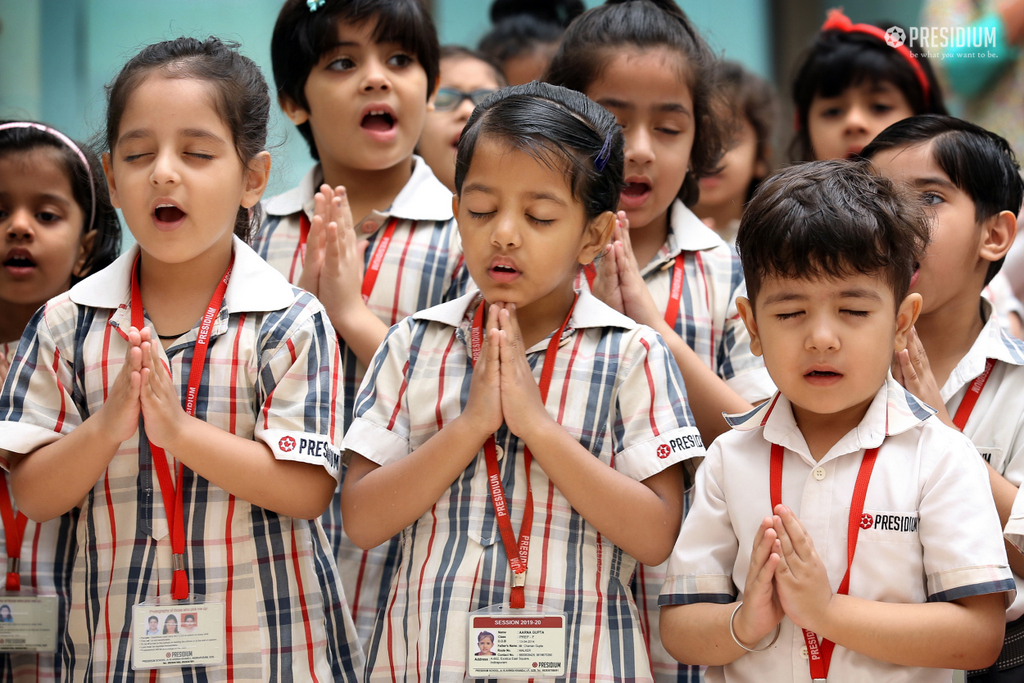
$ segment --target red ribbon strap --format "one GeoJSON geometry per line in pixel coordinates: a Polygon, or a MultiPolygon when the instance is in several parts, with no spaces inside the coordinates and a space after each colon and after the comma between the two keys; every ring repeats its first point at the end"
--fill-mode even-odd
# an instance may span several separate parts
{"type": "Polygon", "coordinates": [[[28,519],[22,512],[15,514],[8,487],[6,474],[1,472],[3,476],[0,482],[0,512],[4,524],[5,544],[8,559],[7,564],[5,589],[9,591],[16,592],[21,590],[20,573],[20,558],[24,534],[28,519]]]}
{"type": "Polygon", "coordinates": [[[962,432],[971,415],[981,393],[997,360],[988,358],[983,373],[973,380],[960,404],[954,417],[953,421],[957,428],[962,432]]]}
{"type": "MultiPolygon", "coordinates": [[[[361,291],[364,302],[368,301],[373,290],[387,250],[395,232],[398,220],[395,216],[390,219],[376,245],[369,263],[364,274],[361,291]]],[[[304,266],[308,234],[311,227],[310,220],[305,213],[300,212],[300,237],[293,262],[298,258],[304,266]]]]}

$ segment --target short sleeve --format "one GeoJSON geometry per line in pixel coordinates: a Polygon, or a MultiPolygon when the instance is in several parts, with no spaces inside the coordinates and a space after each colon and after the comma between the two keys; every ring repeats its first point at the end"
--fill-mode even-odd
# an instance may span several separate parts
{"type": "Polygon", "coordinates": [[[407,373],[413,319],[407,318],[390,329],[383,343],[376,353],[364,377],[355,405],[353,421],[346,434],[343,446],[344,450],[355,452],[380,466],[404,458],[410,451],[410,432],[409,411],[406,403],[407,373]]]}
{"type": "Polygon", "coordinates": [[[656,474],[673,464],[696,457],[703,457],[705,453],[703,444],[687,402],[682,377],[673,357],[661,337],[646,328],[640,328],[626,355],[630,358],[630,363],[619,386],[616,401],[615,436],[615,469],[639,482],[656,474]]]}
{"type": "MultiPolygon", "coordinates": [[[[342,435],[343,377],[340,354],[335,333],[322,308],[294,322],[283,338],[270,345],[261,358],[256,392],[262,401],[253,438],[269,446],[277,459],[323,466],[336,479],[340,478],[341,460],[339,447],[342,435]]],[[[303,307],[296,306],[274,315],[286,317],[303,307]]],[[[280,325],[281,321],[270,320],[265,325],[280,325]]]]}
{"type": "MultiPolygon", "coordinates": [[[[26,454],[56,441],[82,423],[83,419],[72,396],[74,376],[71,359],[67,358],[58,341],[62,333],[53,331],[48,324],[47,313],[49,304],[34,315],[24,333],[0,394],[0,466],[8,468],[7,452],[26,454]]],[[[73,323],[58,326],[58,330],[68,327],[70,331],[65,336],[73,339],[73,323]]]]}
{"type": "Polygon", "coordinates": [[[731,522],[723,488],[724,469],[721,443],[717,440],[709,449],[707,458],[697,472],[692,504],[686,516],[666,568],[667,576],[658,602],[662,606],[689,604],[705,602],[724,604],[732,602],[737,592],[732,575],[738,552],[738,541],[731,522]]]}
{"type": "Polygon", "coordinates": [[[746,295],[745,282],[741,280],[730,298],[718,351],[718,361],[719,375],[731,389],[748,402],[755,403],[771,397],[777,389],[768,373],[762,358],[754,355],[750,348],[750,337],[739,313],[737,302],[738,297],[746,295]]]}
{"type": "Polygon", "coordinates": [[[919,530],[929,602],[949,601],[972,596],[1006,591],[1007,606],[1013,601],[1016,591],[1007,560],[998,516],[992,496],[984,462],[968,439],[952,430],[942,429],[941,433],[924,442],[921,447],[941,449],[936,440],[946,437],[945,454],[941,457],[928,459],[936,466],[924,479],[919,510],[919,530]]]}

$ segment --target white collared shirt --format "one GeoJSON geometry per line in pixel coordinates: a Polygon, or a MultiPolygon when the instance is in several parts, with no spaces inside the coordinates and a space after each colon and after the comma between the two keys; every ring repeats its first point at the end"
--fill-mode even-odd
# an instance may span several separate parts
{"type": "MultiPolygon", "coordinates": [[[[931,409],[909,394],[890,377],[879,390],[860,424],[837,442],[819,462],[814,460],[796,423],[789,401],[782,395],[731,421],[734,429],[714,441],[697,475],[693,502],[669,563],[669,576],[661,593],[662,606],[703,602],[730,603],[742,597],[755,535],[762,519],[771,513],[769,462],[772,442],[785,447],[781,500],[800,518],[825,566],[834,592],[847,569],[847,528],[851,500],[864,449],[880,447],[864,504],[864,519],[851,572],[849,594],[866,600],[907,603],[953,600],[974,595],[1005,592],[1009,604],[1015,593],[985,468],[969,440],[934,417],[931,409]]],[[[726,667],[709,667],[706,681],[810,681],[802,631],[784,617],[778,642],[764,653],[747,653],[726,667]]],[[[830,681],[949,682],[950,670],[894,666],[836,646],[832,659],[830,681]]]]}

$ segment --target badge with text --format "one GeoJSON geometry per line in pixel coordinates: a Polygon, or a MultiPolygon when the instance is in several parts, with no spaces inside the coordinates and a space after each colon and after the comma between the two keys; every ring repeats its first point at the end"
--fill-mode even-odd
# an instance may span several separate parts
{"type": "Polygon", "coordinates": [[[486,608],[469,614],[468,649],[468,677],[473,678],[541,678],[566,676],[566,613],[553,611],[536,605],[528,605],[523,609],[514,609],[501,605],[486,608]]]}
{"type": "Polygon", "coordinates": [[[133,670],[177,667],[208,666],[222,664],[225,660],[225,602],[205,602],[199,595],[187,600],[174,600],[166,597],[133,606],[132,631],[132,666],[133,670]]]}
{"type": "Polygon", "coordinates": [[[58,600],[57,595],[35,595],[28,591],[24,590],[19,592],[5,591],[0,592],[0,652],[55,652],[56,648],[58,600]]]}

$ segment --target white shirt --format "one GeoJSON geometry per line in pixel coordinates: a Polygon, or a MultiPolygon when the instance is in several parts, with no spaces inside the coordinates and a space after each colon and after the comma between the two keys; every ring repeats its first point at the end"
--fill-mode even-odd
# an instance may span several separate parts
{"type": "MultiPolygon", "coordinates": [[[[825,565],[834,592],[847,569],[847,525],[853,490],[865,449],[880,447],[865,499],[864,513],[870,526],[860,530],[848,594],[868,600],[903,603],[944,601],[1003,591],[1011,602],[1015,593],[985,468],[969,440],[934,417],[932,410],[915,399],[890,377],[878,392],[861,423],[842,438],[817,463],[811,455],[786,398],[780,395],[749,413],[730,420],[735,429],[714,441],[697,475],[694,500],[669,562],[669,577],[660,596],[662,606],[704,602],[728,603],[742,598],[753,541],[761,520],[770,513],[769,470],[771,443],[785,447],[781,500],[801,519],[825,565]]],[[[762,653],[748,653],[724,667],[709,667],[704,678],[710,683],[729,681],[810,681],[802,631],[784,617],[777,644],[762,653]]],[[[830,681],[951,681],[950,670],[898,666],[875,660],[837,645],[831,662],[830,681]]]]}

